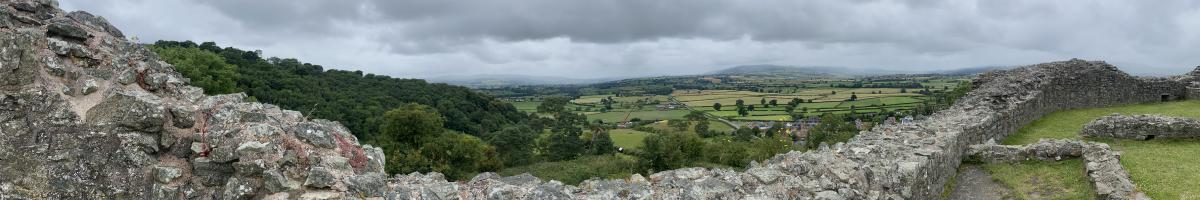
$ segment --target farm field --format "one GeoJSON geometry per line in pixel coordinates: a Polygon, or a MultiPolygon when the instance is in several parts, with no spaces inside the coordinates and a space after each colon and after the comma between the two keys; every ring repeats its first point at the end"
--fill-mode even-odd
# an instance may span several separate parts
{"type": "Polygon", "coordinates": [[[616,129],[612,130],[609,130],[609,135],[612,139],[615,146],[620,147],[631,149],[640,149],[643,144],[643,140],[651,134],[651,133],[644,132],[630,129],[616,129]]]}
{"type": "MultiPolygon", "coordinates": [[[[1195,159],[1195,155],[1200,155],[1200,140],[1180,140],[1158,139],[1146,141],[1115,139],[1086,139],[1092,141],[1107,143],[1117,150],[1122,152],[1121,163],[1129,172],[1138,189],[1155,199],[1200,199],[1200,191],[1194,189],[1200,186],[1200,160],[1195,159]]],[[[1017,133],[1005,139],[1003,144],[1029,144],[1043,138],[1060,138],[1079,139],[1078,133],[1085,124],[1095,119],[1112,113],[1133,114],[1158,114],[1180,117],[1200,118],[1200,100],[1170,102],[1060,111],[1049,114],[1023,128],[1017,133]]],[[[1061,165],[1053,162],[1035,162],[1027,164],[990,164],[984,166],[996,177],[1026,177],[1016,181],[1043,180],[1056,178],[1039,171],[1050,171],[1056,174],[1076,174],[1084,171],[1084,166],[1080,164],[1061,165]]],[[[1036,185],[1008,183],[1018,191],[1056,191],[1065,197],[1091,197],[1091,190],[1080,190],[1072,188],[1091,188],[1090,182],[1083,180],[1067,181],[1057,185],[1036,185]],[[1038,190],[1029,187],[1041,187],[1038,190]]],[[[1028,192],[1019,195],[1030,195],[1028,192]]]]}
{"type": "MultiPolygon", "coordinates": [[[[793,112],[802,112],[806,116],[814,116],[826,113],[837,114],[850,113],[853,106],[855,112],[863,113],[912,109],[916,107],[925,100],[923,95],[916,92],[922,89],[903,89],[908,91],[903,92],[898,88],[798,88],[790,93],[769,93],[728,90],[677,90],[672,93],[676,100],[694,110],[704,111],[716,116],[737,120],[770,121],[788,121],[793,120],[791,115],[786,112],[785,105],[794,98],[800,98],[804,103],[798,104],[793,112]],[[754,105],[756,109],[745,116],[740,116],[736,111],[735,102],[740,99],[747,105],[754,105]],[[765,106],[761,103],[764,99],[768,102],[775,99],[777,106],[765,106]],[[722,105],[721,110],[716,110],[712,107],[715,102],[722,105]],[[852,95],[857,97],[857,101],[847,101],[852,95]]],[[[945,81],[949,83],[958,83],[951,81],[945,81]]]]}
{"type": "MultiPolygon", "coordinates": [[[[689,111],[681,109],[660,111],[649,109],[651,110],[634,111],[629,113],[628,119],[638,118],[644,120],[657,120],[678,119],[682,119],[684,115],[688,114],[689,111]]],[[[587,115],[589,121],[602,120],[605,122],[620,122],[626,119],[626,111],[611,111],[611,112],[591,114],[587,115]]]]}

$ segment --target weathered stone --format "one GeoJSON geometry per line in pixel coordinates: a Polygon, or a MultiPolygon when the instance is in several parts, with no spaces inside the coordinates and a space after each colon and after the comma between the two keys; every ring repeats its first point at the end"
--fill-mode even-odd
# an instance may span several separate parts
{"type": "Polygon", "coordinates": [[[301,195],[299,199],[304,200],[337,200],[344,199],[341,193],[336,192],[332,191],[310,191],[305,193],[301,195]]]}
{"type": "Polygon", "coordinates": [[[32,84],[34,79],[34,72],[39,66],[35,57],[36,53],[34,46],[34,34],[26,32],[12,33],[14,32],[0,32],[0,86],[19,86],[32,84]]]}
{"type": "Polygon", "coordinates": [[[264,173],[264,183],[265,187],[269,192],[273,193],[298,190],[300,188],[300,184],[295,181],[291,180],[277,172],[273,171],[269,171],[264,173]]]}
{"type": "Polygon", "coordinates": [[[63,22],[55,22],[47,26],[47,35],[63,37],[69,39],[80,41],[88,40],[91,36],[88,32],[72,24],[67,23],[63,22]]]}
{"type": "Polygon", "coordinates": [[[336,177],[331,171],[323,167],[312,167],[309,172],[304,184],[305,186],[315,188],[328,188],[333,186],[337,182],[336,177]]]}
{"type": "Polygon", "coordinates": [[[172,118],[172,126],[179,128],[192,128],[195,124],[195,114],[194,109],[186,106],[181,105],[171,106],[170,111],[172,118]]]}
{"type": "Polygon", "coordinates": [[[356,194],[362,197],[383,197],[386,189],[386,184],[384,180],[385,175],[382,173],[378,173],[372,172],[348,177],[344,182],[351,193],[356,194]]]}
{"type": "Polygon", "coordinates": [[[252,177],[260,175],[267,168],[266,164],[263,160],[259,159],[255,159],[253,160],[241,160],[237,162],[233,163],[234,168],[238,176],[248,177],[252,177]]]}
{"type": "Polygon", "coordinates": [[[232,165],[227,163],[220,163],[214,162],[206,158],[196,158],[191,163],[193,167],[192,174],[201,180],[201,183],[207,186],[219,186],[226,183],[229,178],[233,175],[235,171],[232,165]]]}
{"type": "Polygon", "coordinates": [[[1130,116],[1117,114],[1113,114],[1095,120],[1086,124],[1080,134],[1089,137],[1117,138],[1147,140],[1157,138],[1180,139],[1187,139],[1200,138],[1200,121],[1189,118],[1168,117],[1160,115],[1134,115],[1130,116]]]}
{"type": "Polygon", "coordinates": [[[259,157],[268,149],[267,143],[265,143],[254,141],[247,141],[239,144],[235,151],[238,157],[243,159],[247,159],[259,157]]]}
{"type": "Polygon", "coordinates": [[[99,87],[94,79],[81,79],[78,87],[80,88],[80,93],[83,95],[88,95],[97,91],[99,87]]]}
{"type": "Polygon", "coordinates": [[[303,122],[292,127],[292,134],[294,134],[308,143],[318,147],[331,149],[336,147],[334,139],[330,132],[318,124],[311,122],[303,122]]]}
{"type": "Polygon", "coordinates": [[[233,199],[237,200],[244,199],[251,199],[255,192],[258,187],[251,181],[247,180],[243,180],[235,178],[231,178],[224,186],[224,190],[221,194],[222,199],[233,199]]]}
{"type": "Polygon", "coordinates": [[[94,54],[89,50],[82,45],[69,42],[62,40],[52,38],[48,40],[48,44],[52,51],[56,54],[60,56],[67,56],[79,58],[89,58],[94,54]]]}
{"type": "Polygon", "coordinates": [[[82,11],[74,11],[67,14],[67,17],[74,19],[87,24],[94,27],[98,27],[104,29],[102,30],[114,37],[121,38],[125,37],[122,32],[110,24],[107,20],[102,17],[95,16],[89,13],[82,11]]]}
{"type": "Polygon", "coordinates": [[[162,130],[162,125],[165,124],[165,109],[158,97],[151,94],[139,91],[116,91],[110,93],[104,100],[93,107],[87,112],[87,120],[89,124],[100,126],[113,126],[129,130],[150,133],[156,133],[162,130]]]}
{"type": "Polygon", "coordinates": [[[169,166],[155,166],[154,170],[155,176],[155,180],[161,183],[168,183],[176,178],[181,176],[181,170],[177,168],[169,166]]]}

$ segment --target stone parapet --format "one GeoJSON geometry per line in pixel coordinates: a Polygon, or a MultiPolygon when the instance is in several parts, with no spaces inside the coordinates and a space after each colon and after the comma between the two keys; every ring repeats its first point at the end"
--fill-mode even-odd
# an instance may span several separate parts
{"type": "Polygon", "coordinates": [[[1190,118],[1169,117],[1160,115],[1127,115],[1113,114],[1095,120],[1086,124],[1080,134],[1086,137],[1097,137],[1130,139],[1147,140],[1157,138],[1184,139],[1200,138],[1200,121],[1190,118]]]}

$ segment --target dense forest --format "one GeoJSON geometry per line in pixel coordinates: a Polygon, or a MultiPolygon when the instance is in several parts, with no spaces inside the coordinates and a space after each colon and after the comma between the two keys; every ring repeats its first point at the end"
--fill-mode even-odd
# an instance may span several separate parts
{"type": "Polygon", "coordinates": [[[355,71],[325,69],[319,65],[306,63],[290,58],[262,58],[259,53],[228,47],[223,48],[212,42],[196,43],[189,41],[159,41],[150,47],[168,62],[173,64],[196,85],[203,88],[210,94],[242,92],[259,101],[278,105],[286,109],[296,110],[313,117],[340,121],[359,137],[378,131],[383,114],[389,110],[407,103],[415,103],[432,107],[446,117],[445,128],[477,136],[500,130],[504,125],[521,123],[527,120],[527,116],[518,111],[511,105],[489,96],[472,91],[464,87],[441,84],[432,84],[420,79],[404,79],[355,71]],[[197,69],[191,66],[203,66],[210,69],[197,69]],[[206,66],[217,66],[222,68],[216,70],[206,66]]]}

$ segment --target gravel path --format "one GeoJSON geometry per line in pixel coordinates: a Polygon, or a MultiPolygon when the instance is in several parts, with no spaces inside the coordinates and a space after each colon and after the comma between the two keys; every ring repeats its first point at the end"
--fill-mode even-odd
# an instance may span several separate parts
{"type": "Polygon", "coordinates": [[[965,165],[956,177],[956,183],[950,196],[949,200],[1001,200],[1014,199],[1011,197],[1007,197],[1004,195],[1011,192],[1008,188],[994,181],[989,173],[983,170],[978,165],[965,165]]]}

